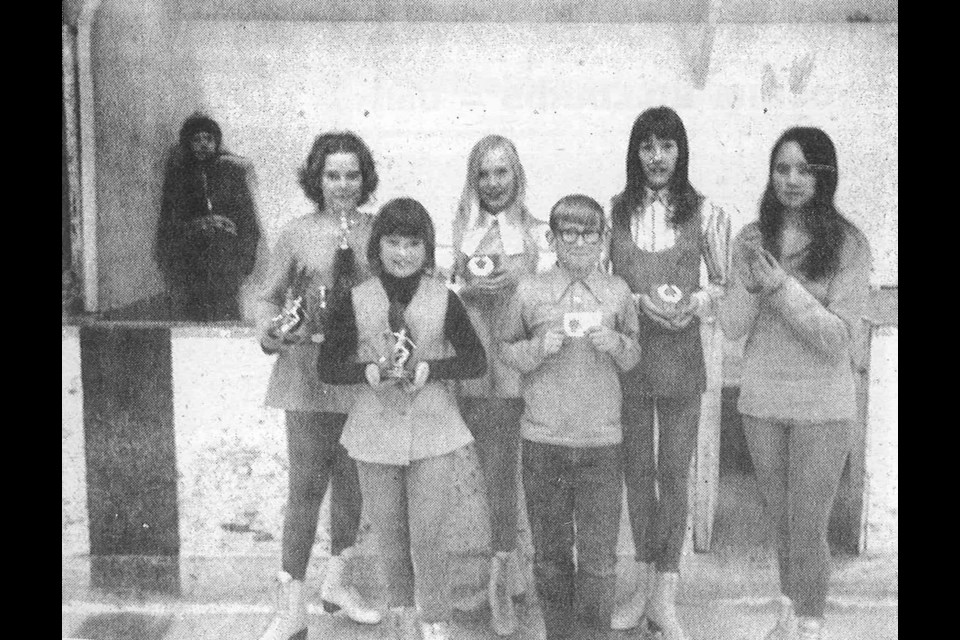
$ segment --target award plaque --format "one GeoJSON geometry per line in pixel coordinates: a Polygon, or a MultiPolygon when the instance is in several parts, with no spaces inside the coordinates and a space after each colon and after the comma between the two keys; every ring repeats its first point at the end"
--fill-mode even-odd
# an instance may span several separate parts
{"type": "Polygon", "coordinates": [[[670,312],[674,312],[684,297],[684,291],[675,285],[669,284],[663,284],[655,286],[652,297],[656,304],[666,311],[670,312]]]}
{"type": "Polygon", "coordinates": [[[580,311],[578,312],[568,312],[564,314],[563,323],[564,331],[567,336],[574,337],[582,337],[590,330],[601,325],[602,321],[602,313],[599,311],[580,311]]]}
{"type": "Polygon", "coordinates": [[[489,276],[495,271],[498,265],[497,255],[475,255],[469,259],[467,265],[468,269],[473,276],[480,278],[489,276]]]}

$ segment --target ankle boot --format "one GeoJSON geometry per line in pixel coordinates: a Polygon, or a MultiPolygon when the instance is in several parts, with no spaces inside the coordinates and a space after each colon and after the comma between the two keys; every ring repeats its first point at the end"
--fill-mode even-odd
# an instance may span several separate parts
{"type": "Polygon", "coordinates": [[[823,640],[823,619],[815,617],[799,616],[797,622],[797,640],[823,640]]]}
{"type": "Polygon", "coordinates": [[[635,588],[626,602],[616,607],[611,618],[611,630],[629,630],[639,625],[643,617],[648,604],[654,583],[653,574],[653,565],[642,562],[636,562],[636,573],[635,588]]]}
{"type": "Polygon", "coordinates": [[[491,627],[498,636],[507,636],[513,634],[517,627],[517,621],[515,609],[508,583],[509,573],[508,566],[509,552],[497,552],[491,559],[490,577],[488,587],[488,595],[491,611],[491,627]]]}
{"type": "Polygon", "coordinates": [[[422,640],[453,640],[451,625],[447,622],[435,622],[431,623],[420,621],[420,627],[422,640]]]}
{"type": "Polygon", "coordinates": [[[764,640],[795,640],[797,632],[797,618],[794,610],[792,601],[786,596],[782,595],[779,600],[779,611],[777,620],[774,626],[766,636],[764,640]]]}
{"type": "Polygon", "coordinates": [[[288,573],[281,571],[278,575],[278,591],[275,617],[259,640],[307,640],[308,620],[305,598],[304,581],[296,580],[288,573]]]}
{"type": "Polygon", "coordinates": [[[679,623],[675,605],[679,579],[679,573],[661,573],[657,572],[656,577],[655,588],[646,611],[647,631],[652,634],[660,633],[663,640],[689,640],[679,623]]]}
{"type": "Polygon", "coordinates": [[[355,587],[344,585],[342,581],[346,563],[343,555],[338,556],[331,556],[327,564],[324,580],[321,590],[321,595],[325,611],[332,614],[341,608],[352,621],[363,624],[378,624],[382,618],[380,611],[368,605],[363,599],[355,587]]]}

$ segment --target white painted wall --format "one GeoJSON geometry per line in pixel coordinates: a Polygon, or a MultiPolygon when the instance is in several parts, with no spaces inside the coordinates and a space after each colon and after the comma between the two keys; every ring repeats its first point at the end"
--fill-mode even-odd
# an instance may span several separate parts
{"type": "Polygon", "coordinates": [[[866,466],[868,494],[867,507],[867,549],[871,552],[898,552],[898,490],[899,486],[898,457],[899,436],[898,421],[898,327],[880,327],[875,330],[872,337],[870,387],[866,466]]]}
{"type": "Polygon", "coordinates": [[[85,441],[83,418],[83,396],[81,382],[81,360],[78,328],[64,326],[62,330],[62,420],[61,436],[62,448],[62,555],[80,555],[89,553],[89,521],[87,507],[85,441]]]}
{"type": "Polygon", "coordinates": [[[687,122],[692,148],[691,178],[703,192],[738,207],[737,228],[751,219],[765,182],[769,149],[779,133],[790,124],[813,124],[827,129],[839,147],[841,167],[839,205],[869,236],[875,255],[874,284],[897,284],[898,166],[898,29],[896,25],[719,25],[705,88],[695,89],[692,59],[701,41],[701,28],[674,24],[619,25],[539,24],[231,22],[185,21],[175,40],[179,51],[190,51],[203,95],[201,105],[179,104],[184,114],[203,106],[221,120],[230,146],[254,160],[260,178],[263,218],[270,243],[287,220],[310,209],[296,183],[295,174],[317,132],[332,128],[351,128],[366,139],[375,152],[382,180],[377,203],[402,194],[421,199],[436,219],[441,240],[448,242],[451,216],[462,186],[466,155],[475,140],[496,131],[515,139],[530,178],[529,203],[535,215],[545,218],[551,204],[564,194],[582,191],[605,203],[623,186],[625,150],[631,122],[642,109],[663,103],[675,107],[687,122]]]}
{"type": "MultiPolygon", "coordinates": [[[[172,330],[172,360],[181,555],[218,557],[236,555],[273,556],[278,553],[286,491],[288,464],[282,411],[263,408],[262,401],[273,360],[261,352],[252,331],[179,326],[172,330]],[[251,532],[230,532],[224,524],[247,525],[251,532]]],[[[889,326],[874,332],[871,363],[870,420],[867,449],[868,503],[868,553],[898,552],[898,330],[889,326]]],[[[62,373],[62,555],[69,556],[89,553],[79,340],[76,328],[63,328],[62,373]]],[[[488,544],[487,518],[474,458],[459,460],[457,517],[451,520],[449,541],[465,555],[488,544]]],[[[621,556],[631,553],[632,543],[624,511],[619,548],[621,556]]],[[[327,552],[326,524],[318,532],[318,555],[327,552]]],[[[527,533],[522,544],[529,548],[527,533]]],[[[328,522],[325,506],[322,522],[328,522]]]]}
{"type": "Polygon", "coordinates": [[[359,132],[374,150],[382,180],[378,203],[400,194],[420,198],[435,217],[441,241],[448,241],[451,215],[462,186],[466,155],[477,138],[495,131],[515,139],[530,177],[529,205],[541,218],[563,194],[581,190],[606,203],[623,185],[626,142],[632,121],[642,109],[659,104],[675,106],[687,123],[693,149],[691,175],[702,192],[737,206],[736,227],[752,219],[765,180],[768,150],[782,129],[796,123],[820,125],[834,137],[841,154],[840,206],[870,237],[875,257],[874,284],[897,284],[898,174],[898,25],[825,24],[720,25],[716,29],[708,75],[698,84],[693,64],[703,40],[704,27],[673,23],[601,24],[174,21],[160,0],[135,9],[121,0],[108,0],[99,13],[94,34],[101,300],[108,309],[161,290],[151,252],[161,189],[164,155],[185,116],[201,108],[222,122],[227,146],[253,160],[260,178],[261,212],[270,246],[284,222],[310,209],[296,183],[295,174],[318,131],[345,127],[359,132]]]}

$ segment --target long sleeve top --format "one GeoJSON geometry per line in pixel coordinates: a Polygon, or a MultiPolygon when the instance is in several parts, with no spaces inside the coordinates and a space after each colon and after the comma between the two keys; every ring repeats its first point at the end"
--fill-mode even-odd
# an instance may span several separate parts
{"type": "Polygon", "coordinates": [[[622,442],[620,372],[632,369],[640,360],[640,350],[637,341],[638,321],[629,286],[620,278],[596,270],[583,280],[574,279],[566,269],[558,265],[549,271],[522,279],[507,310],[502,332],[502,358],[521,373],[521,386],[525,407],[521,430],[523,438],[536,442],[574,447],[591,447],[615,444],[622,442]],[[544,334],[550,329],[563,327],[565,313],[575,311],[600,311],[602,323],[620,333],[620,345],[612,353],[603,353],[594,348],[588,337],[567,337],[558,353],[546,356],[542,348],[544,334]]]}
{"type": "MultiPolygon", "coordinates": [[[[288,288],[294,286],[290,276],[304,269],[307,275],[306,292],[308,300],[308,313],[316,307],[317,294],[322,285],[329,291],[334,285],[334,267],[341,236],[340,222],[333,217],[317,213],[313,213],[293,219],[283,227],[272,254],[258,306],[258,325],[261,336],[265,335],[271,326],[271,321],[282,309],[288,288]]],[[[347,413],[356,399],[358,390],[354,387],[328,385],[319,380],[316,365],[320,345],[307,339],[281,351],[276,357],[267,392],[266,406],[290,410],[347,413]]],[[[366,247],[372,225],[372,216],[363,215],[349,231],[347,240],[354,253],[358,280],[369,277],[369,270],[366,260],[366,247]]]]}
{"type": "Polygon", "coordinates": [[[198,272],[212,272],[229,275],[237,279],[246,278],[253,270],[261,233],[251,186],[255,170],[247,159],[227,153],[221,153],[207,163],[196,163],[178,149],[171,157],[167,167],[157,231],[156,256],[162,272],[175,282],[188,284],[194,281],[198,272]],[[228,219],[235,229],[213,228],[205,232],[201,228],[200,223],[215,216],[228,219]]]}
{"type": "MultiPolygon", "coordinates": [[[[465,308],[456,294],[449,290],[444,325],[444,336],[454,350],[455,356],[429,361],[429,380],[461,380],[482,376],[487,370],[487,358],[482,344],[471,324],[465,308]]],[[[320,380],[328,384],[356,384],[365,382],[365,369],[368,363],[360,363],[353,361],[358,345],[358,333],[352,296],[339,307],[331,311],[330,328],[319,351],[318,372],[320,380]]],[[[380,278],[391,303],[398,303],[404,307],[410,303],[420,282],[420,274],[404,278],[396,278],[384,273],[380,278]]]]}
{"type": "Polygon", "coordinates": [[[868,243],[862,234],[851,227],[846,233],[837,270],[831,276],[815,281],[808,280],[798,269],[809,239],[802,231],[784,235],[781,263],[788,276],[783,286],[769,295],[754,295],[746,291],[739,275],[748,268],[743,238],[758,233],[754,222],[745,228],[734,241],[732,274],[726,297],[721,307],[721,318],[726,337],[735,340],[746,336],[739,408],[742,413],[756,417],[812,422],[854,418],[856,414],[854,374],[863,357],[864,329],[862,320],[867,308],[871,257],[868,243]]]}
{"type": "Polygon", "coordinates": [[[519,373],[512,368],[505,365],[498,352],[498,334],[506,308],[521,278],[536,271],[542,246],[539,240],[543,235],[545,225],[537,221],[518,204],[512,211],[494,216],[481,211],[478,227],[462,233],[463,239],[455,248],[454,275],[462,286],[459,293],[488,354],[489,365],[487,374],[481,378],[463,381],[459,385],[459,395],[469,397],[520,397],[519,373]],[[467,266],[470,258],[477,255],[495,256],[499,263],[498,271],[506,272],[504,287],[496,291],[480,290],[475,284],[484,278],[472,274],[467,266]],[[522,222],[513,224],[511,217],[522,222]]]}
{"type": "MultiPolygon", "coordinates": [[[[702,205],[700,240],[701,254],[706,276],[703,289],[692,293],[691,297],[696,304],[696,314],[703,318],[713,315],[715,306],[724,295],[729,272],[730,256],[730,217],[726,210],[711,200],[705,199],[702,205]]],[[[672,248],[677,240],[677,231],[670,220],[676,208],[665,191],[656,192],[646,187],[644,200],[631,217],[631,233],[637,246],[645,251],[656,252],[672,248]]]]}

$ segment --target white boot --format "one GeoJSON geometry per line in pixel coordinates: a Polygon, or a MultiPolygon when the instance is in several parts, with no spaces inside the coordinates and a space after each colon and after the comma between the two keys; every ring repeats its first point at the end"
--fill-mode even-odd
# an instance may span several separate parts
{"type": "Polygon", "coordinates": [[[628,630],[638,626],[645,613],[653,589],[655,569],[652,563],[637,562],[635,588],[626,602],[616,607],[611,618],[611,630],[628,630]]]}
{"type": "Polygon", "coordinates": [[[454,640],[449,622],[438,622],[430,623],[421,621],[420,625],[422,640],[454,640]]]}
{"type": "Polygon", "coordinates": [[[798,618],[797,627],[797,640],[823,640],[823,619],[814,617],[802,616],[798,618]]]}
{"type": "Polygon", "coordinates": [[[323,583],[321,589],[321,596],[325,610],[330,614],[341,608],[351,620],[363,624],[378,624],[382,618],[380,611],[369,606],[363,599],[354,586],[346,586],[341,582],[346,564],[344,554],[337,556],[331,556],[327,564],[323,583]]]}
{"type": "Polygon", "coordinates": [[[646,611],[646,616],[648,631],[652,633],[660,632],[662,640],[689,640],[679,623],[675,605],[679,579],[679,573],[657,573],[654,591],[646,611]]]}
{"type": "Polygon", "coordinates": [[[514,633],[517,627],[517,619],[514,605],[508,584],[509,578],[509,552],[497,552],[491,559],[491,564],[488,588],[488,595],[491,611],[491,627],[498,636],[508,636],[514,633]]]}
{"type": "Polygon", "coordinates": [[[278,592],[276,608],[276,615],[259,640],[307,640],[308,621],[303,581],[293,579],[289,573],[281,571],[278,575],[278,592]]]}
{"type": "Polygon", "coordinates": [[[797,632],[797,620],[792,601],[786,595],[781,595],[779,601],[779,611],[777,620],[775,625],[766,636],[764,640],[795,640],[797,632]]]}

